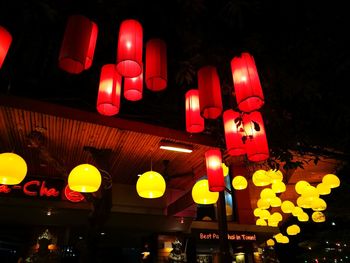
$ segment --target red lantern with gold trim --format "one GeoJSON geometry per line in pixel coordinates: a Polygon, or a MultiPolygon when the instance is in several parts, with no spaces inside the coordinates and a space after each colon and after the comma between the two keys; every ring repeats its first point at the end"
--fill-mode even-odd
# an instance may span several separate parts
{"type": "Polygon", "coordinates": [[[225,134],[226,146],[228,154],[232,156],[237,156],[242,155],[246,153],[245,146],[243,142],[242,137],[246,134],[239,129],[243,129],[243,127],[240,127],[240,121],[242,124],[242,120],[240,120],[240,113],[229,109],[224,112],[223,115],[224,128],[225,134]]]}
{"type": "Polygon", "coordinates": [[[269,150],[265,130],[262,116],[260,112],[256,111],[249,114],[243,115],[244,130],[247,135],[245,142],[247,156],[250,161],[256,162],[265,161],[269,156],[269,150]]]}
{"type": "Polygon", "coordinates": [[[117,58],[117,70],[119,74],[125,77],[131,78],[138,77],[142,72],[142,60],[143,38],[143,32],[142,25],[138,21],[131,19],[125,20],[121,23],[119,33],[118,39],[117,58]]]}
{"type": "Polygon", "coordinates": [[[7,54],[9,49],[12,42],[12,37],[11,35],[4,27],[0,26],[0,68],[1,68],[7,54]]]}
{"type": "Polygon", "coordinates": [[[124,78],[124,96],[127,100],[132,101],[137,101],[141,99],[142,99],[143,91],[143,73],[141,73],[138,77],[130,78],[124,78]]]}
{"type": "Polygon", "coordinates": [[[244,112],[250,112],[255,111],[259,109],[263,106],[264,102],[264,98],[262,89],[259,78],[254,59],[249,53],[242,53],[240,57],[234,57],[231,62],[231,67],[233,79],[235,94],[237,103],[240,110],[244,112]]]}
{"type": "Polygon", "coordinates": [[[103,115],[110,116],[114,115],[118,113],[120,108],[120,101],[121,85],[122,77],[118,73],[115,68],[115,64],[107,64],[102,67],[100,78],[100,81],[97,102],[97,109],[99,113],[103,115]]]}
{"type": "Polygon", "coordinates": [[[222,166],[222,158],[220,150],[216,149],[212,149],[207,151],[206,151],[205,155],[206,161],[206,168],[208,179],[209,186],[209,190],[213,192],[219,192],[225,190],[225,184],[223,171],[222,166]]]}
{"type": "Polygon", "coordinates": [[[166,44],[163,40],[159,39],[152,39],[147,42],[146,47],[146,67],[145,71],[146,85],[149,90],[154,91],[161,91],[165,89],[167,85],[167,63],[166,44]]]}
{"type": "Polygon", "coordinates": [[[186,96],[185,94],[186,112],[186,131],[190,133],[199,133],[203,131],[205,126],[204,120],[200,114],[199,97],[198,90],[194,89],[187,91],[186,96]]]}
{"type": "Polygon", "coordinates": [[[87,18],[81,15],[74,15],[69,17],[63,39],[59,56],[59,67],[64,70],[70,73],[74,74],[78,74],[87,69],[91,67],[94,55],[98,32],[98,28],[96,24],[87,18]]]}
{"type": "Polygon", "coordinates": [[[214,119],[218,118],[221,114],[223,109],[222,102],[220,83],[219,76],[218,76],[216,68],[212,66],[206,66],[199,69],[198,74],[198,85],[200,105],[201,114],[204,118],[209,119],[214,119]]]}

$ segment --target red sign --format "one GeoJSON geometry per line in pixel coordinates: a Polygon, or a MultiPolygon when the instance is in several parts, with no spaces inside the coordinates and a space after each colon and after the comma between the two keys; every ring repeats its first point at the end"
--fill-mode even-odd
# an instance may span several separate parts
{"type": "Polygon", "coordinates": [[[81,193],[71,190],[67,184],[64,191],[65,196],[69,201],[74,202],[80,202],[84,200],[85,199],[83,195],[81,193]]]}

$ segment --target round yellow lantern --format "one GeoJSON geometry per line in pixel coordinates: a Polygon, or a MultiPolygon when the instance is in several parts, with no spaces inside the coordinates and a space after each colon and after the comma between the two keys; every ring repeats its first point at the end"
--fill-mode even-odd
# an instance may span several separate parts
{"type": "Polygon", "coordinates": [[[321,212],[314,212],[312,215],[312,219],[313,221],[318,223],[325,222],[326,220],[326,219],[325,215],[321,212]]]}
{"type": "Polygon", "coordinates": [[[303,212],[304,213],[299,214],[297,217],[300,222],[307,222],[309,219],[309,217],[307,213],[303,212]]]}
{"type": "Polygon", "coordinates": [[[286,231],[288,235],[298,235],[296,234],[300,233],[300,227],[298,225],[294,224],[294,225],[289,226],[286,231]]]}
{"type": "Polygon", "coordinates": [[[298,181],[295,186],[295,189],[298,194],[303,194],[303,193],[305,190],[306,186],[307,186],[311,185],[307,182],[302,180],[300,181],[298,181]]]}
{"type": "Polygon", "coordinates": [[[319,198],[317,198],[313,200],[311,204],[311,209],[312,207],[313,211],[323,211],[327,208],[327,204],[326,203],[323,199],[319,198]]]}
{"type": "Polygon", "coordinates": [[[272,221],[276,221],[278,222],[282,221],[283,217],[282,216],[279,212],[274,212],[270,217],[270,218],[272,221]]]}
{"type": "Polygon", "coordinates": [[[248,183],[245,177],[238,175],[239,176],[235,176],[232,181],[232,185],[235,190],[242,190],[247,188],[248,183]]]}
{"type": "Polygon", "coordinates": [[[271,199],[270,202],[271,207],[280,207],[282,202],[280,198],[279,197],[275,197],[271,199]]]}
{"type": "Polygon", "coordinates": [[[255,186],[266,186],[270,184],[271,184],[271,180],[267,175],[266,171],[264,170],[258,170],[255,172],[254,173],[252,177],[252,180],[255,186]]]}
{"type": "Polygon", "coordinates": [[[309,200],[311,200],[315,198],[318,198],[319,196],[319,194],[317,190],[314,186],[309,185],[305,187],[303,192],[302,195],[304,197],[309,198],[309,200]]]}
{"type": "Polygon", "coordinates": [[[278,225],[279,221],[274,221],[273,219],[269,218],[268,221],[268,226],[274,227],[278,227],[278,225]]]}
{"type": "Polygon", "coordinates": [[[327,185],[331,188],[334,188],[339,187],[340,183],[340,180],[336,175],[332,174],[328,174],[323,177],[322,182],[323,183],[327,185]]]}
{"type": "Polygon", "coordinates": [[[85,193],[96,192],[99,188],[101,184],[101,175],[98,169],[92,165],[88,164],[81,164],[72,169],[68,177],[68,184],[70,189],[77,192],[81,192],[85,193]]]}
{"type": "Polygon", "coordinates": [[[327,195],[331,193],[331,190],[330,186],[329,186],[324,183],[319,183],[316,188],[319,194],[322,195],[327,195]]]}
{"type": "Polygon", "coordinates": [[[295,208],[294,204],[290,201],[284,201],[283,203],[282,201],[281,209],[283,213],[292,213],[293,209],[295,208]]]}
{"type": "Polygon", "coordinates": [[[279,181],[272,183],[272,187],[271,187],[273,192],[276,193],[281,193],[286,191],[286,186],[282,181],[279,181]]]}
{"type": "Polygon", "coordinates": [[[283,180],[283,175],[281,171],[280,170],[276,170],[270,169],[270,170],[266,172],[267,175],[270,179],[272,184],[273,183],[278,182],[283,180]]]}
{"type": "Polygon", "coordinates": [[[277,233],[279,234],[274,235],[275,240],[279,243],[282,243],[280,242],[284,235],[281,233],[277,233]]]}
{"type": "Polygon", "coordinates": [[[253,212],[255,217],[259,217],[260,215],[261,209],[259,208],[255,208],[253,212]]]}
{"type": "Polygon", "coordinates": [[[266,242],[267,246],[274,246],[275,244],[274,240],[272,239],[268,239],[266,242]]]}
{"type": "Polygon", "coordinates": [[[229,173],[229,169],[226,165],[225,163],[222,163],[223,174],[225,178],[229,173]]]}
{"type": "MultiPolygon", "coordinates": [[[[166,184],[164,179],[161,174],[158,173],[154,171],[149,171],[144,173],[138,178],[138,180],[136,184],[136,189],[139,196],[145,198],[157,198],[162,197],[166,189],[166,184]]],[[[192,192],[193,194],[193,189],[192,192]]]]}
{"type": "Polygon", "coordinates": [[[256,220],[256,225],[261,226],[267,226],[267,224],[265,220],[260,218],[256,220]]]}
{"type": "Polygon", "coordinates": [[[289,238],[287,236],[284,236],[280,239],[280,243],[285,244],[289,243],[289,238]]]}
{"type": "Polygon", "coordinates": [[[304,212],[302,208],[298,206],[295,206],[295,207],[292,212],[292,215],[297,217],[299,215],[303,213],[304,212]]]}
{"type": "Polygon", "coordinates": [[[266,188],[262,190],[260,194],[260,198],[269,202],[270,202],[271,199],[277,196],[275,194],[272,190],[273,189],[267,188],[266,188]]]}
{"type": "Polygon", "coordinates": [[[208,205],[211,204],[215,204],[217,201],[219,197],[219,193],[217,192],[213,192],[209,191],[208,179],[203,179],[196,182],[192,189],[192,197],[195,203],[200,204],[208,205]]]}
{"type": "Polygon", "coordinates": [[[312,202],[310,201],[313,201],[308,199],[308,198],[301,196],[299,198],[298,196],[297,203],[297,204],[299,207],[307,209],[307,208],[311,208],[311,204],[312,202]]]}
{"type": "Polygon", "coordinates": [[[267,210],[262,209],[260,212],[259,217],[262,219],[268,219],[270,216],[270,212],[267,210]]]}
{"type": "Polygon", "coordinates": [[[259,199],[257,202],[257,207],[261,209],[268,209],[270,207],[270,203],[267,201],[263,199],[259,199]]]}
{"type": "Polygon", "coordinates": [[[27,173],[27,165],[24,159],[20,156],[16,154],[12,153],[3,153],[1,154],[0,155],[0,184],[9,185],[15,185],[21,183],[25,177],[27,173]]]}

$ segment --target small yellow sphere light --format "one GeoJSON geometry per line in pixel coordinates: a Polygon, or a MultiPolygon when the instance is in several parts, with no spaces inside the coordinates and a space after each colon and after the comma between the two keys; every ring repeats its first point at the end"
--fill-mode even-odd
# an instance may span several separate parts
{"type": "Polygon", "coordinates": [[[267,176],[270,178],[271,182],[272,183],[279,182],[283,180],[283,175],[281,171],[280,170],[276,170],[270,169],[271,170],[267,171],[267,176]]]}
{"type": "Polygon", "coordinates": [[[158,173],[154,171],[149,171],[144,173],[139,177],[136,185],[136,189],[139,196],[145,198],[157,198],[162,197],[166,189],[166,184],[164,179],[161,174],[158,173]]]}
{"type": "Polygon", "coordinates": [[[0,184],[9,185],[15,185],[21,183],[25,177],[27,173],[27,165],[24,159],[20,156],[16,154],[12,153],[3,153],[1,154],[0,155],[0,184]]]}
{"type": "Polygon", "coordinates": [[[267,188],[266,188],[262,190],[260,194],[260,198],[269,202],[270,202],[270,200],[276,197],[276,194],[271,190],[273,189],[267,188]]]}
{"type": "Polygon", "coordinates": [[[273,183],[271,189],[272,187],[273,192],[277,193],[281,193],[286,191],[286,186],[282,181],[278,181],[273,183]]]}
{"type": "Polygon", "coordinates": [[[305,190],[306,186],[307,186],[311,185],[307,182],[302,180],[300,181],[298,181],[295,186],[295,189],[298,194],[303,194],[303,193],[305,190]]]}
{"type": "Polygon", "coordinates": [[[92,165],[88,164],[83,164],[76,166],[70,173],[68,179],[68,184],[70,189],[77,192],[81,192],[85,193],[96,192],[99,188],[101,184],[101,175],[98,169],[92,165]]]}
{"type": "Polygon", "coordinates": [[[327,195],[331,193],[331,188],[327,185],[324,183],[319,183],[316,188],[319,194],[322,195],[327,195]]]}
{"type": "Polygon", "coordinates": [[[272,239],[268,239],[266,242],[267,246],[274,246],[275,244],[274,240],[272,239]]]}
{"type": "Polygon", "coordinates": [[[283,213],[292,213],[293,209],[295,208],[294,204],[290,201],[284,201],[283,203],[282,201],[281,209],[283,213]]]}
{"type": "Polygon", "coordinates": [[[245,177],[238,175],[239,176],[235,176],[232,181],[232,185],[235,190],[242,190],[247,188],[248,183],[245,177]]]}
{"type": "Polygon", "coordinates": [[[282,203],[281,199],[279,197],[275,197],[271,199],[270,202],[271,207],[280,207],[282,203]]]}
{"type": "Polygon", "coordinates": [[[297,206],[293,209],[292,214],[293,216],[297,216],[296,217],[304,212],[302,208],[298,206],[297,206]]]}
{"type": "Polygon", "coordinates": [[[267,175],[266,171],[264,170],[258,170],[255,172],[254,173],[252,177],[252,180],[255,186],[266,186],[270,184],[271,184],[271,180],[267,175]]]}
{"type": "Polygon", "coordinates": [[[257,202],[257,207],[261,209],[268,209],[270,207],[270,203],[267,201],[263,199],[259,199],[257,202]]]}
{"type": "Polygon", "coordinates": [[[334,188],[339,187],[340,183],[340,180],[336,175],[332,174],[328,174],[323,177],[322,182],[323,183],[327,185],[331,188],[334,188]]]}
{"type": "Polygon", "coordinates": [[[255,208],[253,212],[255,217],[259,217],[260,215],[261,209],[259,208],[255,208]]]}
{"type": "Polygon", "coordinates": [[[219,193],[217,192],[213,192],[209,191],[209,186],[208,181],[207,179],[203,179],[196,182],[192,189],[192,197],[195,203],[200,204],[208,205],[211,204],[215,204],[217,201],[219,197],[219,193]]]}
{"type": "Polygon", "coordinates": [[[319,198],[317,198],[313,200],[311,204],[311,207],[313,211],[323,211],[327,208],[327,204],[326,203],[323,199],[319,198]]]}
{"type": "Polygon", "coordinates": [[[296,234],[300,233],[300,228],[299,226],[294,224],[294,225],[289,226],[286,231],[288,235],[298,235],[296,234]]]}
{"type": "Polygon", "coordinates": [[[267,224],[265,220],[260,218],[256,220],[256,225],[261,226],[267,226],[267,224]]]}
{"type": "Polygon", "coordinates": [[[303,212],[303,213],[297,216],[298,220],[301,222],[307,222],[309,219],[309,217],[307,213],[303,212]]]}
{"type": "Polygon", "coordinates": [[[270,212],[267,210],[261,210],[260,214],[259,215],[260,218],[263,219],[268,219],[270,216],[270,212]]]}
{"type": "Polygon", "coordinates": [[[314,212],[312,215],[312,219],[313,221],[318,223],[325,222],[326,220],[326,219],[325,215],[321,212],[314,212]]]}

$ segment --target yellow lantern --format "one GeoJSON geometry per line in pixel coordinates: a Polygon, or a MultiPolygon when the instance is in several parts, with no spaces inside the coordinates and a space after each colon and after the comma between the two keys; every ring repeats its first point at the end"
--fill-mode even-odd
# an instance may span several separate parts
{"type": "Polygon", "coordinates": [[[304,212],[302,208],[298,206],[297,206],[293,209],[292,214],[293,216],[297,216],[296,217],[304,212]]]}
{"type": "Polygon", "coordinates": [[[96,192],[99,188],[101,184],[101,175],[98,169],[92,165],[88,164],[81,164],[72,169],[68,177],[68,184],[70,189],[74,191],[79,192],[87,193],[96,192]]]}
{"type": "Polygon", "coordinates": [[[303,213],[297,216],[298,220],[301,222],[307,222],[309,219],[309,217],[307,213],[303,212],[303,213]]]}
{"type": "Polygon", "coordinates": [[[222,163],[223,174],[225,178],[229,173],[229,169],[226,165],[225,163],[222,163]]]}
{"type": "Polygon", "coordinates": [[[279,221],[275,221],[269,218],[268,221],[268,226],[274,227],[278,227],[278,225],[279,221]]]}
{"type": "Polygon", "coordinates": [[[271,199],[270,202],[271,207],[280,207],[282,202],[280,198],[279,197],[275,197],[271,199]]]}
{"type": "Polygon", "coordinates": [[[289,226],[286,231],[288,235],[298,235],[296,234],[300,233],[300,228],[299,226],[294,224],[294,225],[289,226]]]}
{"type": "Polygon", "coordinates": [[[144,173],[138,178],[137,184],[136,182],[136,189],[139,196],[145,198],[157,198],[162,197],[166,189],[166,184],[164,179],[161,174],[158,173],[154,171],[149,171],[144,173]]]}
{"type": "Polygon", "coordinates": [[[270,218],[272,221],[276,221],[278,222],[282,221],[283,217],[282,216],[279,212],[274,212],[270,217],[270,218]]]}
{"type": "Polygon", "coordinates": [[[270,202],[271,199],[277,196],[275,194],[272,190],[273,189],[267,188],[266,188],[262,190],[260,194],[260,198],[269,202],[270,202]]]}
{"type": "Polygon", "coordinates": [[[322,195],[327,195],[331,193],[331,188],[327,185],[324,183],[319,183],[316,188],[319,194],[322,195]]]}
{"type": "Polygon", "coordinates": [[[260,215],[261,209],[259,208],[255,208],[253,212],[255,217],[259,217],[260,215]]]}
{"type": "Polygon", "coordinates": [[[311,208],[311,206],[312,200],[306,198],[302,196],[300,196],[297,200],[297,205],[300,207],[307,209],[307,208],[311,208]]]}
{"type": "Polygon", "coordinates": [[[281,193],[286,191],[286,186],[282,181],[279,181],[272,183],[272,191],[275,193],[281,193]]]}
{"type": "Polygon", "coordinates": [[[326,217],[325,217],[324,213],[320,212],[314,212],[312,215],[312,220],[315,222],[319,223],[324,222],[326,221],[326,217]]]}
{"type": "Polygon", "coordinates": [[[281,233],[279,233],[275,235],[274,236],[275,239],[279,244],[284,235],[281,233]]]}
{"type": "Polygon", "coordinates": [[[272,239],[268,239],[266,242],[267,246],[274,246],[275,244],[274,240],[272,239]]]}
{"type": "Polygon", "coordinates": [[[304,191],[306,187],[307,186],[311,185],[307,182],[302,180],[300,181],[298,181],[295,186],[295,189],[298,194],[303,194],[304,191]]]}
{"type": "Polygon", "coordinates": [[[269,202],[263,199],[259,199],[257,202],[257,207],[261,209],[268,209],[270,206],[269,202]]]}
{"type": "Polygon", "coordinates": [[[265,220],[260,218],[256,220],[256,225],[261,226],[267,226],[267,224],[265,220]]]}
{"type": "Polygon", "coordinates": [[[271,180],[267,175],[266,171],[264,170],[258,170],[253,174],[252,178],[252,182],[253,180],[254,185],[259,186],[266,186],[270,184],[271,184],[271,180]]]}
{"type": "Polygon", "coordinates": [[[25,177],[27,173],[27,165],[24,159],[20,156],[16,154],[12,153],[3,153],[1,154],[0,155],[0,184],[9,185],[15,185],[21,183],[25,177]]]}
{"type": "Polygon", "coordinates": [[[235,190],[242,190],[247,188],[248,183],[245,177],[238,175],[239,176],[235,176],[232,181],[232,185],[235,190]]]}
{"type": "Polygon", "coordinates": [[[290,201],[284,201],[283,203],[282,201],[281,209],[283,213],[292,213],[293,209],[295,208],[294,204],[290,201]]]}
{"type": "Polygon", "coordinates": [[[302,195],[304,197],[309,198],[309,200],[313,200],[314,198],[318,198],[319,196],[319,194],[317,190],[314,186],[309,185],[305,187],[303,192],[302,195]]]}
{"type": "Polygon", "coordinates": [[[340,180],[336,175],[332,174],[328,174],[323,177],[322,182],[323,183],[327,185],[331,188],[335,188],[339,186],[340,184],[340,180]]]}
{"type": "Polygon", "coordinates": [[[279,243],[285,244],[289,243],[289,238],[287,236],[283,236],[280,240],[281,242],[279,243]]]}
{"type": "Polygon", "coordinates": [[[260,212],[259,217],[262,219],[268,219],[270,216],[270,212],[267,210],[262,209],[260,212]]]}
{"type": "Polygon", "coordinates": [[[312,207],[313,211],[323,211],[327,208],[327,204],[326,203],[323,199],[319,198],[317,198],[313,200],[311,204],[311,209],[312,207]]]}
{"type": "Polygon", "coordinates": [[[192,189],[192,197],[195,203],[200,204],[204,204],[206,205],[211,204],[215,204],[217,201],[219,197],[219,192],[213,192],[209,191],[208,179],[203,179],[196,182],[192,189]]]}
{"type": "Polygon", "coordinates": [[[283,180],[283,175],[281,171],[280,170],[276,170],[270,169],[270,170],[266,172],[268,177],[270,178],[272,184],[273,183],[278,182],[283,180]]]}

